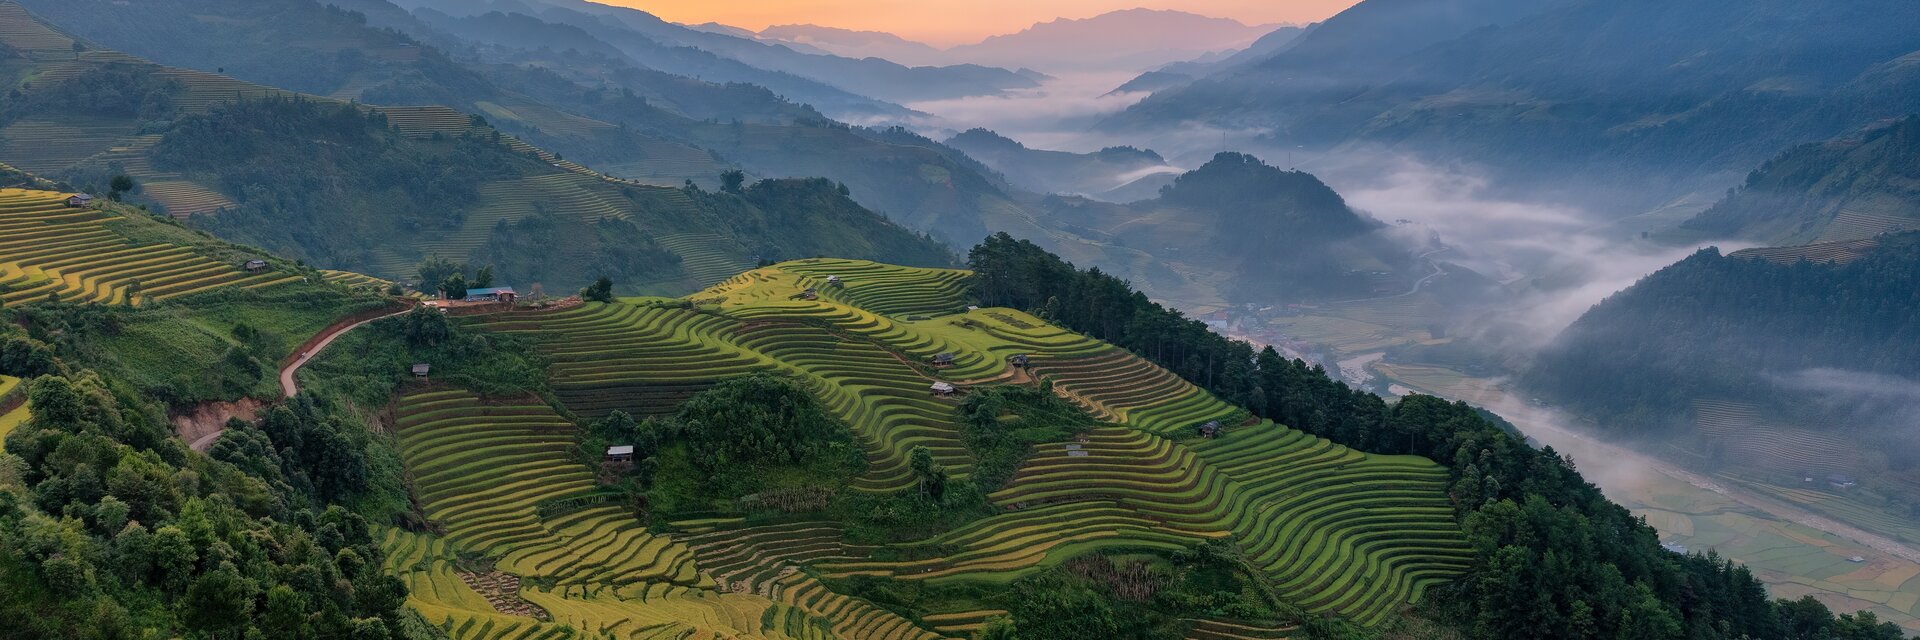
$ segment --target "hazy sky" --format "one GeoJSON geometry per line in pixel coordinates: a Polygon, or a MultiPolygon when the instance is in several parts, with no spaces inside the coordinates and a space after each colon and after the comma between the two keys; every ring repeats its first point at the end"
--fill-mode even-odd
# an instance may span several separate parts
{"type": "Polygon", "coordinates": [[[940,46],[975,42],[991,35],[1014,32],[1036,23],[1059,18],[1085,18],[1110,11],[1140,7],[1182,10],[1211,16],[1232,18],[1248,24],[1291,22],[1302,23],[1317,21],[1355,4],[1358,0],[964,0],[960,2],[936,3],[918,0],[594,0],[599,2],[636,7],[677,23],[703,23],[711,21],[757,30],[773,24],[805,23],[852,29],[885,31],[940,46]]]}

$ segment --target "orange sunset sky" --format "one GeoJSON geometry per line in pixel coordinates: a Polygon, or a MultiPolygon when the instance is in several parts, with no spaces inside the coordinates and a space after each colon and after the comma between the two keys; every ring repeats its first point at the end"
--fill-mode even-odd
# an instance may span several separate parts
{"type": "Polygon", "coordinates": [[[852,29],[885,31],[938,46],[972,43],[991,35],[1014,32],[1036,23],[1059,18],[1085,18],[1110,11],[1130,8],[1177,9],[1211,16],[1232,18],[1248,24],[1305,23],[1323,19],[1354,4],[1358,0],[961,0],[957,2],[934,2],[907,0],[594,0],[599,2],[638,8],[678,23],[703,23],[711,21],[757,30],[770,25],[804,23],[852,29]]]}

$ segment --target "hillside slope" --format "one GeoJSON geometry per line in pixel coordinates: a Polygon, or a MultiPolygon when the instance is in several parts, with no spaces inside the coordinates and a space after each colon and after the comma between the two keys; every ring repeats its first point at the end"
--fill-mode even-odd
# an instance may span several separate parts
{"type": "Polygon", "coordinates": [[[503,278],[569,290],[602,275],[614,276],[631,290],[688,291],[710,283],[689,275],[681,262],[696,255],[726,255],[733,261],[834,252],[932,265],[950,262],[947,250],[852,204],[831,184],[804,182],[768,190],[807,191],[812,196],[769,198],[714,196],[611,179],[495,131],[482,119],[443,108],[370,108],[263,87],[218,75],[163,67],[89,45],[77,53],[72,39],[45,27],[11,3],[0,4],[9,56],[0,67],[25,89],[0,109],[0,161],[103,191],[111,176],[126,172],[139,184],[134,197],[196,225],[318,264],[398,278],[412,277],[414,264],[431,254],[458,260],[500,258],[503,278]],[[660,245],[668,236],[706,238],[671,250],[660,245]],[[542,250],[509,252],[507,247],[531,245],[542,250]]]}
{"type": "Polygon", "coordinates": [[[1139,247],[1165,257],[1169,263],[1217,285],[1228,301],[1261,302],[1362,298],[1411,265],[1411,252],[1378,233],[1382,225],[1351,209],[1340,195],[1308,173],[1282,170],[1240,153],[1222,153],[1200,168],[1176,177],[1156,198],[1118,205],[1071,197],[1047,198],[1040,205],[1048,217],[1067,227],[1118,246],[1139,247]]]}
{"type": "Polygon", "coordinates": [[[1770,469],[1782,473],[1841,473],[1867,478],[1920,504],[1920,462],[1903,443],[1910,437],[1910,392],[1920,368],[1920,234],[1904,233],[1863,241],[1744,251],[1725,256],[1709,249],[1660,271],[1594,307],[1537,357],[1524,381],[1536,394],[1606,419],[1621,435],[1663,442],[1753,471],[1770,469]]]}
{"type": "MultiPolygon", "coordinates": [[[[470,40],[439,31],[383,0],[355,0],[346,4],[413,39],[402,55],[385,56],[379,45],[397,38],[392,32],[367,26],[350,13],[325,9],[312,0],[260,0],[234,12],[226,9],[233,0],[178,0],[121,7],[105,0],[88,0],[47,7],[80,32],[95,34],[108,46],[125,41],[166,60],[180,59],[208,72],[226,68],[216,61],[235,57],[258,61],[266,78],[312,57],[362,61],[345,85],[327,91],[381,105],[437,105],[484,116],[490,126],[608,174],[672,187],[691,179],[711,189],[721,171],[735,164],[757,177],[824,177],[847,185],[860,204],[957,245],[975,241],[988,231],[983,219],[996,210],[1020,209],[978,163],[918,136],[852,127],[826,119],[809,107],[787,103],[765,88],[737,84],[719,85],[640,66],[623,59],[528,48],[509,38],[470,40]],[[182,20],[178,14],[228,16],[221,20],[182,20]],[[438,47],[452,47],[459,59],[442,54],[438,47]]],[[[574,18],[549,22],[518,17],[502,32],[540,28],[571,29],[574,18]]],[[[678,74],[699,73],[697,64],[666,68],[678,74]]],[[[499,33],[482,29],[465,35],[488,38],[499,33]]],[[[594,18],[588,27],[616,29],[594,18]]]]}
{"type": "Polygon", "coordinates": [[[1740,189],[1681,226],[1686,230],[1728,237],[1747,238],[1771,244],[1792,244],[1862,240],[1885,232],[1920,228],[1920,117],[1909,117],[1862,134],[1790,149],[1755,170],[1740,189]]]}

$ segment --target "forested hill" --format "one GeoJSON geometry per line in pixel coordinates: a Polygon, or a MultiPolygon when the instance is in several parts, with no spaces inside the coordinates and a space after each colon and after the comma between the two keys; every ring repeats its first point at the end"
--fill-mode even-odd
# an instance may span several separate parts
{"type": "Polygon", "coordinates": [[[1070,227],[1124,246],[1147,248],[1177,262],[1226,274],[1232,288],[1222,292],[1228,299],[1263,302],[1367,297],[1375,286],[1405,290],[1393,281],[1411,264],[1411,251],[1375,232],[1385,227],[1351,208],[1340,195],[1310,173],[1276,168],[1248,154],[1222,152],[1200,168],[1179,176],[1162,188],[1157,198],[1119,205],[1068,197],[1053,197],[1040,203],[1050,217],[1070,227]]]}
{"type": "Polygon", "coordinates": [[[1857,240],[1892,230],[1920,228],[1920,117],[1907,117],[1887,126],[1826,142],[1798,146],[1772,159],[1751,174],[1740,189],[1682,226],[1687,229],[1719,236],[1749,238],[1776,245],[1857,240]]]}
{"type": "Polygon", "coordinates": [[[1778,434],[1798,434],[1801,451],[1758,452],[1745,463],[1793,472],[1822,469],[1857,474],[1909,474],[1920,461],[1912,453],[1907,388],[1920,378],[1920,232],[1884,236],[1871,249],[1851,261],[1815,262],[1758,250],[1726,256],[1711,248],[1658,272],[1592,308],[1539,355],[1524,379],[1525,386],[1545,398],[1606,419],[1599,423],[1634,436],[1736,448],[1778,434]],[[1714,408],[1728,403],[1748,407],[1755,418],[1722,421],[1714,408]]]}
{"type": "Polygon", "coordinates": [[[1212,212],[1220,216],[1220,228],[1232,230],[1224,238],[1226,251],[1245,256],[1263,250],[1299,250],[1310,244],[1348,239],[1383,226],[1353,211],[1339,194],[1311,174],[1296,170],[1282,170],[1244,153],[1221,153],[1198,169],[1182,175],[1161,191],[1159,203],[1212,212]]]}

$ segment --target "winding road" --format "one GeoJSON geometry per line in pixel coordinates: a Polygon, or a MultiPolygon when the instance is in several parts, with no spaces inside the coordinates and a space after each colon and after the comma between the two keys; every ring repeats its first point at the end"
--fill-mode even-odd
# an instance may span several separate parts
{"type": "MultiPolygon", "coordinates": [[[[307,342],[312,345],[291,359],[279,372],[279,379],[283,397],[291,398],[297,395],[299,391],[296,375],[298,371],[342,335],[376,321],[405,314],[413,310],[414,306],[410,305],[402,309],[343,326],[339,325],[330,326],[307,342]]],[[[225,430],[221,429],[204,435],[190,443],[190,448],[195,451],[205,452],[225,430]]]]}
{"type": "Polygon", "coordinates": [[[280,382],[284,397],[291,398],[297,395],[299,391],[296,378],[297,371],[316,356],[339,337],[351,331],[376,321],[405,314],[413,310],[413,305],[400,310],[371,318],[343,327],[331,327],[322,333],[307,351],[299,354],[280,371],[280,382]]]}

